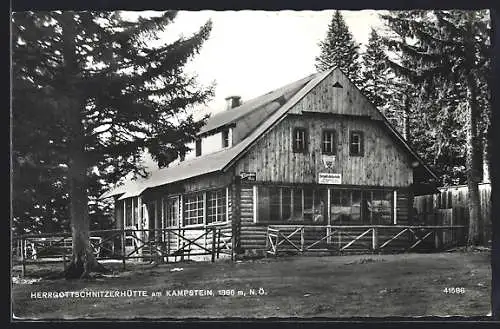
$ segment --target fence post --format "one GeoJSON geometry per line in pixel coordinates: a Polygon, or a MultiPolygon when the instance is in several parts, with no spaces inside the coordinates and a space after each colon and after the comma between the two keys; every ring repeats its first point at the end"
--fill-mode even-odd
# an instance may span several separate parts
{"type": "Polygon", "coordinates": [[[300,251],[303,252],[304,252],[304,226],[302,226],[301,231],[301,246],[300,251]]]}
{"type": "Polygon", "coordinates": [[[378,229],[375,227],[373,227],[372,230],[372,250],[375,252],[377,250],[378,246],[378,229]]]}
{"type": "Polygon", "coordinates": [[[21,234],[21,248],[20,253],[21,251],[21,262],[22,266],[21,271],[21,276],[24,277],[25,275],[26,270],[25,265],[25,240],[23,236],[21,234]]]}
{"type": "Polygon", "coordinates": [[[170,232],[166,230],[164,232],[164,241],[165,239],[165,234],[166,236],[166,246],[167,250],[166,255],[167,253],[166,261],[168,264],[169,260],[169,256],[171,251],[170,248],[170,232]]]}
{"type": "Polygon", "coordinates": [[[127,269],[126,268],[126,250],[125,246],[126,242],[126,233],[124,228],[122,228],[121,241],[122,239],[122,258],[123,270],[127,269]]]}
{"type": "Polygon", "coordinates": [[[214,226],[212,229],[212,242],[211,257],[211,261],[214,262],[215,262],[216,252],[215,248],[216,242],[216,232],[217,228],[214,226]]]}
{"type": "Polygon", "coordinates": [[[66,270],[66,253],[64,249],[63,251],[63,269],[65,273],[66,270]]]}
{"type": "Polygon", "coordinates": [[[438,250],[439,250],[439,238],[438,229],[436,228],[434,228],[434,232],[435,244],[435,249],[438,250]]]}
{"type": "Polygon", "coordinates": [[[221,228],[219,228],[218,231],[217,240],[217,244],[216,255],[217,259],[219,259],[220,253],[220,246],[221,232],[221,228]]]}

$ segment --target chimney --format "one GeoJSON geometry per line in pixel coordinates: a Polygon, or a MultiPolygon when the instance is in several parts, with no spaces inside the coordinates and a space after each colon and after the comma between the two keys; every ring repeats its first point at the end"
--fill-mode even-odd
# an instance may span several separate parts
{"type": "Polygon", "coordinates": [[[241,104],[241,97],[239,96],[230,96],[225,98],[226,102],[226,110],[228,110],[237,107],[241,104]]]}

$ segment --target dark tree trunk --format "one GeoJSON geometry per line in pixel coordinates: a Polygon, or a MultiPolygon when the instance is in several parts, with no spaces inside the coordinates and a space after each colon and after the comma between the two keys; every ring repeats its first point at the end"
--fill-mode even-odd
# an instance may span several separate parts
{"type": "Polygon", "coordinates": [[[482,145],[480,136],[478,136],[478,123],[480,119],[480,113],[477,101],[477,84],[474,76],[471,71],[467,76],[468,100],[468,124],[469,124],[467,136],[467,173],[468,197],[469,219],[468,244],[469,246],[482,244],[484,240],[483,237],[483,228],[480,207],[480,199],[478,183],[481,182],[482,177],[482,145]]]}
{"type": "MultiPolygon", "coordinates": [[[[500,157],[498,152],[493,152],[494,148],[498,150],[500,137],[500,128],[498,124],[500,121],[500,115],[498,110],[499,100],[498,94],[490,93],[492,101],[492,109],[494,109],[496,104],[497,110],[492,110],[492,126],[488,134],[489,139],[488,150],[489,157],[488,157],[491,173],[491,217],[492,233],[491,270],[492,275],[491,286],[491,307],[493,320],[500,321],[500,206],[500,195],[498,187],[500,171],[500,157]]],[[[500,70],[500,66],[497,59],[493,64],[493,69],[490,82],[490,86],[495,86],[499,84],[500,70]]],[[[490,10],[490,20],[493,24],[492,31],[498,30],[494,28],[500,21],[500,12],[495,9],[490,10]]],[[[498,53],[500,45],[500,33],[492,33],[493,44],[494,46],[493,53],[498,53]]]]}
{"type": "Polygon", "coordinates": [[[72,232],[72,259],[64,274],[66,278],[80,278],[88,276],[91,271],[105,271],[104,267],[96,261],[90,246],[89,233],[89,220],[87,178],[87,162],[85,156],[85,134],[82,120],[83,102],[79,96],[76,84],[79,72],[79,68],[77,63],[75,42],[76,32],[72,12],[63,12],[61,20],[63,32],[64,79],[65,83],[65,99],[63,104],[65,108],[65,121],[68,134],[69,152],[69,166],[68,170],[71,224],[72,232]]]}
{"type": "Polygon", "coordinates": [[[71,165],[69,169],[70,201],[70,209],[72,236],[72,259],[70,264],[65,273],[65,278],[80,278],[87,277],[91,271],[95,271],[102,272],[107,270],[102,265],[97,262],[90,245],[89,234],[88,193],[86,183],[86,175],[87,169],[85,165],[85,159],[82,152],[74,151],[72,154],[71,165]]]}

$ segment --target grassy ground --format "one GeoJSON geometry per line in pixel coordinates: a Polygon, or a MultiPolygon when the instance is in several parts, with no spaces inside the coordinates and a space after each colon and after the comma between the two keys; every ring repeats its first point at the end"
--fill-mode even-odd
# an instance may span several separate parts
{"type": "Polygon", "coordinates": [[[432,254],[331,256],[325,257],[300,256],[237,262],[164,264],[156,267],[140,265],[127,266],[127,271],[116,272],[117,277],[98,277],[84,281],[42,280],[33,284],[12,284],[12,309],[15,317],[25,319],[91,319],[114,318],[122,319],[145,318],[209,318],[232,317],[256,318],[277,317],[333,317],[440,316],[485,316],[490,310],[490,261],[489,252],[471,253],[456,252],[432,254]],[[30,293],[56,291],[80,291],[84,289],[92,291],[107,290],[139,290],[148,292],[146,297],[32,299],[30,293]],[[214,296],[168,297],[164,292],[178,289],[208,289],[213,291],[214,296]],[[221,289],[234,289],[236,295],[240,289],[246,296],[221,296],[217,292],[221,289]],[[444,288],[465,288],[465,293],[444,293],[444,288]],[[163,296],[151,296],[155,292],[161,291],[163,296]],[[263,288],[265,294],[259,295],[259,288],[263,288]],[[255,295],[251,295],[250,289],[255,289],[255,295]],[[171,271],[181,267],[183,271],[171,271]]]}

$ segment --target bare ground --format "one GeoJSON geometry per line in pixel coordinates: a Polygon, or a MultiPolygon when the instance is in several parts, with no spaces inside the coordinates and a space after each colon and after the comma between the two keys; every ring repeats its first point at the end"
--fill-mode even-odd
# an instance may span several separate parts
{"type": "MultiPolygon", "coordinates": [[[[172,263],[154,267],[150,265],[127,265],[127,271],[119,270],[121,264],[107,265],[117,269],[116,277],[98,277],[85,281],[43,280],[30,284],[17,283],[12,285],[12,311],[16,319],[60,319],[209,318],[325,317],[329,318],[372,317],[459,316],[484,316],[490,312],[490,257],[488,252],[454,252],[430,254],[330,256],[299,256],[232,263],[228,261],[212,263],[172,263]],[[31,298],[34,292],[49,292],[82,291],[92,291],[138,290],[147,292],[148,297],[31,298]],[[214,296],[165,296],[168,290],[200,289],[211,290],[214,296]],[[234,289],[235,296],[221,296],[217,291],[234,289]],[[464,288],[463,293],[445,293],[444,288],[464,288]],[[152,296],[156,292],[161,292],[163,296],[152,296]],[[246,295],[238,297],[238,290],[246,295]],[[183,268],[178,271],[173,268],[183,268]]],[[[47,267],[36,269],[29,267],[33,276],[47,272],[47,267]]]]}

